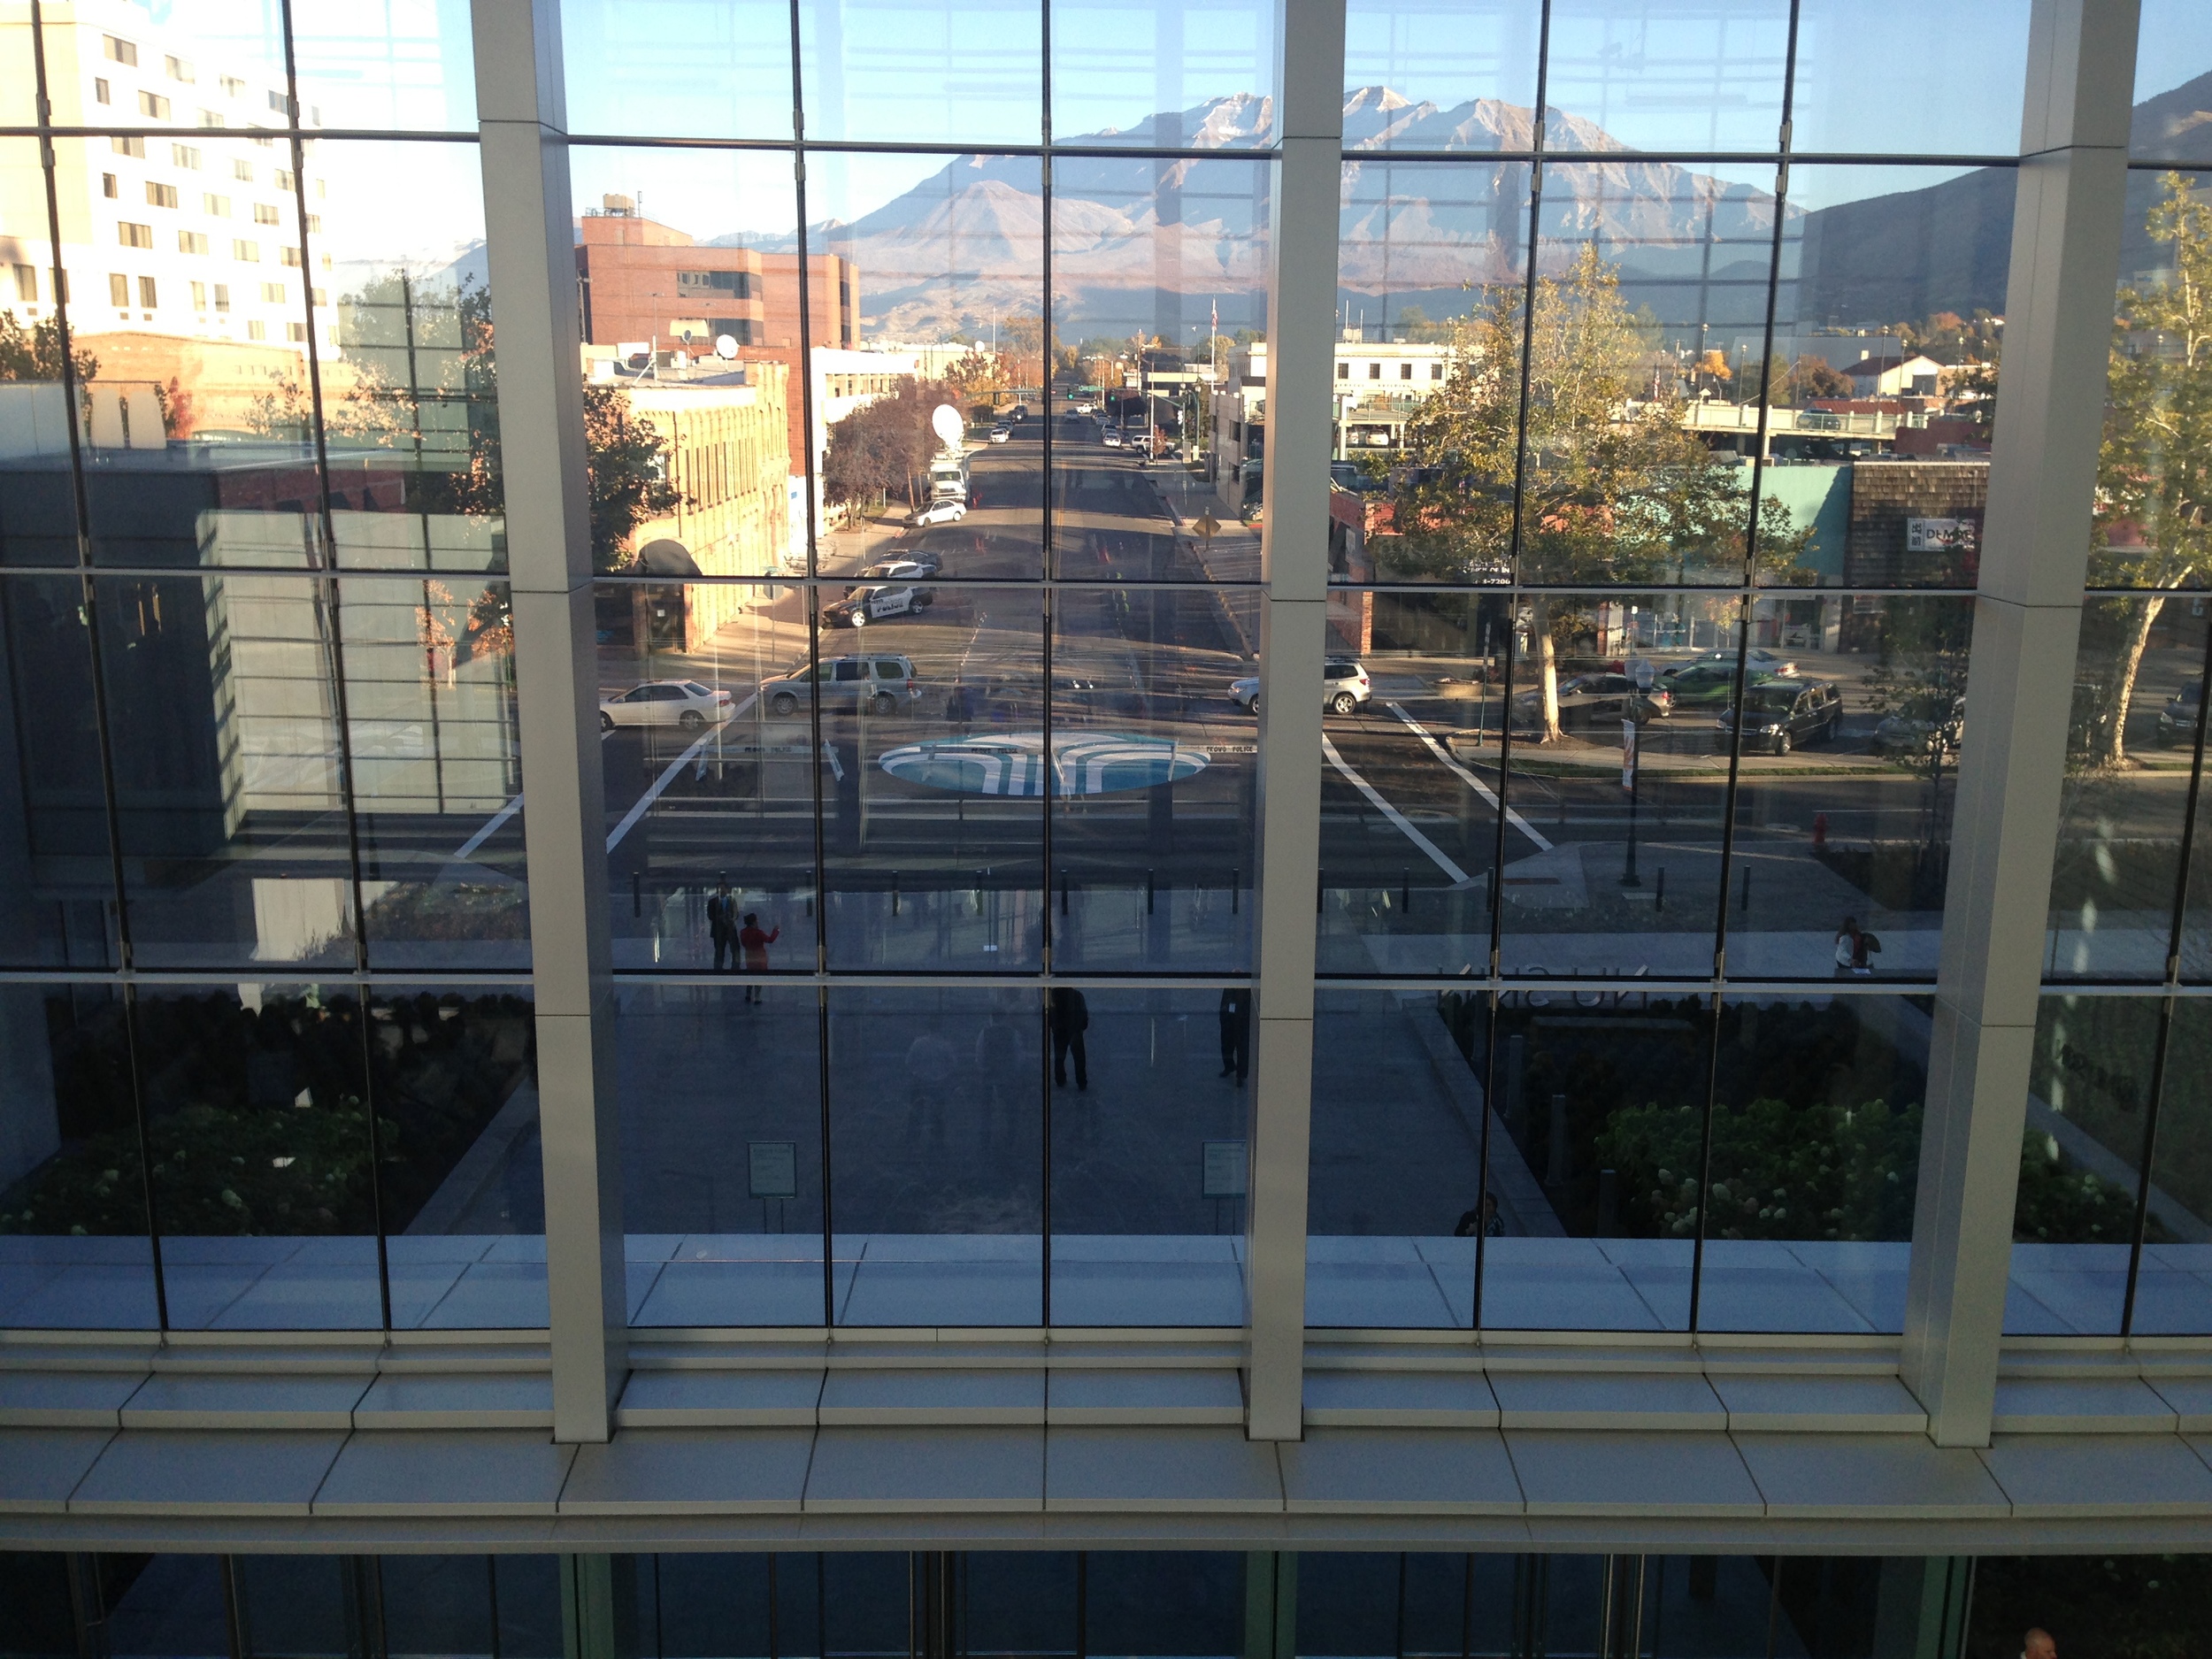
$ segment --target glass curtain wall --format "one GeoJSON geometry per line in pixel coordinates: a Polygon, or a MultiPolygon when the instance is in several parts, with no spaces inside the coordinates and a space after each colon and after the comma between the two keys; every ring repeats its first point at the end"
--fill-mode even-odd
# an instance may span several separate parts
{"type": "Polygon", "coordinates": [[[2144,10],[2126,204],[2081,634],[2072,671],[2061,822],[2042,972],[2045,987],[2026,1112],[2005,1330],[2016,1334],[2200,1334],[2212,1329],[2212,1187],[2205,1170],[2208,986],[2212,980],[2202,788],[2208,637],[2207,541],[2193,501],[2212,461],[2212,433],[2202,414],[2212,365],[2186,320],[2198,311],[2195,287],[2212,273],[2212,211],[2206,206],[2212,153],[2180,118],[2212,58],[2200,22],[2169,6],[2144,10]]]}
{"type": "Polygon", "coordinates": [[[1929,999],[1941,932],[2009,243],[2027,13],[1945,6],[1985,45],[1970,98],[1948,98],[1921,69],[1926,107],[1874,122],[1846,90],[1870,61],[1845,8],[1788,0],[1673,8],[1632,0],[1556,0],[1478,7],[1454,52],[1425,54],[1431,8],[1362,0],[1348,50],[1331,505],[1318,970],[1308,1312],[1310,1325],[1862,1333],[1901,1330],[1929,1042],[1929,999]]]}
{"type": "Polygon", "coordinates": [[[465,16],[354,14],[307,5],[283,13],[69,12],[8,35],[10,88],[39,88],[53,125],[38,133],[27,100],[0,144],[0,245],[10,250],[0,331],[0,1324],[92,1328],[273,1329],[539,1326],[547,1321],[525,895],[488,289],[465,16]]]}
{"type": "Polygon", "coordinates": [[[1271,4],[818,4],[724,7],[713,39],[673,44],[625,26],[620,8],[588,0],[564,7],[593,526],[633,1318],[648,1325],[1240,1324],[1253,866],[1254,724],[1234,686],[1256,672],[1257,532],[1220,500],[1211,395],[1237,352],[1263,352],[1277,19],[1271,4]]]}

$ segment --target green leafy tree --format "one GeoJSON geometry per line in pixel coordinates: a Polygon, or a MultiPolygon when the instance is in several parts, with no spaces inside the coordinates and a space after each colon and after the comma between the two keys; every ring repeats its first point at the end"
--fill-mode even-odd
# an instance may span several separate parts
{"type": "Polygon", "coordinates": [[[864,505],[884,501],[895,492],[903,493],[910,505],[914,503],[916,480],[938,444],[930,423],[937,407],[956,400],[942,384],[926,386],[908,379],[901,381],[895,392],[860,406],[830,426],[823,475],[825,497],[832,504],[864,505]]]}
{"type": "MultiPolygon", "coordinates": [[[[59,381],[63,377],[59,321],[52,318],[34,324],[27,331],[12,312],[0,311],[0,381],[59,381]]],[[[81,388],[90,383],[98,374],[98,359],[81,347],[73,347],[70,354],[76,380],[81,388]]]]}
{"type": "Polygon", "coordinates": [[[2091,584],[2140,588],[2147,602],[2131,607],[2129,631],[2116,657],[2111,680],[2116,707],[2099,723],[2090,763],[2109,768],[2125,760],[2125,721],[2146,646],[2169,593],[2202,577],[2212,553],[2212,205],[2197,194],[2191,176],[2168,172],[2147,223],[2151,240],[2171,250],[2172,267],[2161,282],[2120,290],[2110,349],[2105,424],[2100,456],[2090,572],[2091,584]]]}
{"type": "MultiPolygon", "coordinates": [[[[1457,580],[1502,580],[1509,573],[1521,392],[1517,374],[1526,334],[1528,385],[1520,568],[1524,579],[1560,585],[1616,588],[1678,581],[1694,571],[1741,567],[1751,530],[1751,508],[1737,466],[1719,460],[1682,426],[1682,403],[1669,392],[1650,396],[1650,342],[1621,297],[1617,271],[1589,247],[1563,275],[1538,279],[1531,299],[1519,286],[1494,290],[1451,327],[1452,365],[1447,380],[1407,423],[1404,443],[1410,465],[1393,495],[1393,561],[1404,573],[1457,580]]],[[[1529,602],[1546,738],[1558,736],[1557,644],[1577,624],[1571,609],[1540,595],[1529,602]]],[[[1795,566],[1809,538],[1782,503],[1768,498],[1759,509],[1755,554],[1763,569],[1795,566]]]]}

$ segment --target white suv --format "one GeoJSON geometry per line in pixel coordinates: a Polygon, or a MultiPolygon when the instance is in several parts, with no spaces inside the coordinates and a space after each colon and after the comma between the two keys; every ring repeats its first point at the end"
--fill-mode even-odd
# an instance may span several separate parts
{"type": "MultiPolygon", "coordinates": [[[[1363,664],[1353,659],[1330,658],[1325,662],[1322,703],[1325,711],[1343,714],[1357,712],[1372,699],[1371,679],[1363,664]]],[[[1250,712],[1258,712],[1260,683],[1256,675],[1233,681],[1230,689],[1233,699],[1250,712]]]]}

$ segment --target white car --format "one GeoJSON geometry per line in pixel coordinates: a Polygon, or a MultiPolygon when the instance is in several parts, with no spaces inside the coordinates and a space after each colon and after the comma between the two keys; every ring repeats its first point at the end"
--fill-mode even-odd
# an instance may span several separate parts
{"type": "MultiPolygon", "coordinates": [[[[1325,711],[1343,714],[1356,713],[1371,701],[1371,680],[1363,664],[1351,659],[1328,658],[1325,663],[1322,703],[1325,711]]],[[[1259,707],[1260,680],[1256,675],[1233,681],[1230,687],[1232,698],[1249,712],[1256,713],[1259,707]]]]}
{"type": "Polygon", "coordinates": [[[863,581],[900,583],[924,580],[936,573],[938,565],[933,558],[926,562],[920,559],[892,558],[868,565],[857,573],[863,581]]]}
{"type": "Polygon", "coordinates": [[[700,730],[710,723],[721,723],[731,716],[732,696],[728,692],[716,690],[694,680],[647,681],[626,692],[600,700],[602,731],[611,731],[619,726],[678,726],[686,730],[700,730]]]}
{"type": "Polygon", "coordinates": [[[1109,427],[1102,430],[1101,441],[1103,446],[1110,449],[1116,449],[1123,447],[1124,442],[1122,435],[1118,429],[1109,427]]]}
{"type": "Polygon", "coordinates": [[[988,442],[994,444],[1002,444],[1010,441],[1010,426],[1002,424],[992,427],[988,434],[988,442]]]}
{"type": "Polygon", "coordinates": [[[967,509],[964,503],[950,498],[933,502],[915,511],[909,519],[910,526],[916,527],[925,527],[943,524],[956,523],[964,518],[967,509]]]}

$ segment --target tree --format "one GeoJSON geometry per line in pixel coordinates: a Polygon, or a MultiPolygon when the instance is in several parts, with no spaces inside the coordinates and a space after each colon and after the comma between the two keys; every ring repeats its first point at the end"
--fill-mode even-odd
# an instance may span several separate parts
{"type": "Polygon", "coordinates": [[[2197,196],[2191,176],[2170,171],[2161,179],[2164,194],[2147,218],[2150,239],[2171,249],[2172,267],[2162,282],[2120,290],[2109,352],[2106,418],[2100,455],[2089,578],[2092,585],[2141,588],[2147,599],[2134,606],[2109,679],[2116,706],[2095,726],[2090,763],[2109,768],[2125,761],[2125,721],[2145,649],[2167,595],[2204,574],[2212,552],[2212,204],[2197,196]]]}
{"type": "MultiPolygon", "coordinates": [[[[1618,588],[1681,581],[1693,569],[1742,568],[1752,526],[1740,468],[1718,458],[1681,425],[1683,404],[1671,395],[1644,397],[1650,344],[1621,299],[1617,272],[1588,246],[1568,273],[1535,282],[1531,311],[1518,285],[1495,290],[1452,326],[1448,379],[1407,422],[1404,442],[1410,465],[1393,495],[1394,561],[1409,573],[1454,580],[1502,580],[1512,573],[1516,459],[1525,441],[1518,574],[1525,580],[1563,586],[1618,588]],[[1527,319],[1527,411],[1525,440],[1520,427],[1522,342],[1527,319]]],[[[1558,736],[1557,635],[1576,624],[1571,609],[1539,596],[1530,602],[1530,635],[1539,660],[1545,737],[1558,736]]],[[[1763,501],[1752,554],[1763,569],[1794,566],[1809,538],[1780,502],[1763,501]]]]}
{"type": "MultiPolygon", "coordinates": [[[[56,317],[36,323],[27,332],[12,312],[0,311],[0,380],[59,382],[63,378],[59,321],[56,317]]],[[[81,388],[96,379],[99,366],[97,359],[81,347],[73,347],[70,357],[77,383],[81,388]]]]}
{"type": "Polygon", "coordinates": [[[937,407],[955,400],[944,386],[905,380],[891,396],[877,397],[830,425],[823,478],[825,499],[832,504],[865,503],[881,501],[895,491],[903,491],[913,504],[915,476],[922,471],[937,442],[930,424],[937,407]]]}

